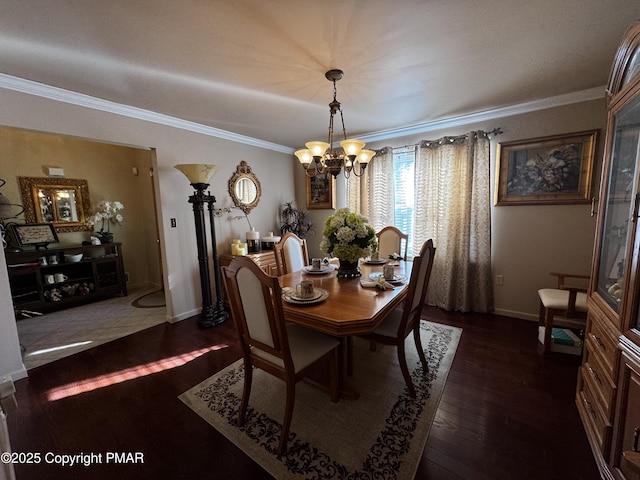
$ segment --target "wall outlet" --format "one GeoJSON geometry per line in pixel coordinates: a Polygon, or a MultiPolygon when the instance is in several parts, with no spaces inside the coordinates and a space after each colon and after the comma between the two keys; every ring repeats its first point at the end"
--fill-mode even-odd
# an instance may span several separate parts
{"type": "Polygon", "coordinates": [[[499,286],[502,286],[504,282],[504,278],[503,275],[496,275],[495,280],[495,284],[499,286]]]}
{"type": "Polygon", "coordinates": [[[174,228],[177,226],[177,222],[175,218],[171,218],[170,221],[171,227],[174,228]]]}

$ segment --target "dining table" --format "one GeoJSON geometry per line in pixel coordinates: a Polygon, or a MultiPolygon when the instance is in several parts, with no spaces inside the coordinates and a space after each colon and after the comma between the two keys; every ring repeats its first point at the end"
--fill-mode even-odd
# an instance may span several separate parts
{"type": "Polygon", "coordinates": [[[347,377],[352,373],[352,363],[351,340],[353,336],[370,333],[375,330],[388,314],[401,305],[406,295],[408,282],[411,274],[412,262],[406,261],[395,262],[393,288],[384,290],[369,285],[373,283],[370,277],[383,274],[383,265],[379,263],[371,264],[362,260],[359,264],[362,276],[353,278],[338,278],[336,267],[325,273],[312,273],[309,267],[280,276],[279,281],[284,292],[293,290],[304,280],[313,280],[314,289],[326,292],[320,301],[306,303],[286,301],[286,293],[283,297],[283,308],[285,320],[338,338],[341,342],[340,369],[340,382],[341,398],[355,399],[360,395],[350,387],[347,377]]]}

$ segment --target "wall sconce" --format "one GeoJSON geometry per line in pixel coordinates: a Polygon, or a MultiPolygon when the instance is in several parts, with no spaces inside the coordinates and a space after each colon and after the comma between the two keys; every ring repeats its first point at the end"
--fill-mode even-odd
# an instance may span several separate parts
{"type": "Polygon", "coordinates": [[[209,180],[218,170],[219,166],[208,164],[180,164],[173,166],[186,176],[195,190],[194,194],[190,196],[188,201],[193,205],[201,286],[202,294],[202,310],[198,324],[200,328],[210,328],[223,322],[227,319],[229,314],[224,308],[222,297],[221,280],[215,233],[214,216],[214,210],[213,205],[216,200],[214,196],[205,191],[209,186],[209,180]],[[212,300],[207,243],[204,214],[204,203],[208,204],[209,219],[212,238],[212,248],[216,302],[215,307],[212,300]]]}

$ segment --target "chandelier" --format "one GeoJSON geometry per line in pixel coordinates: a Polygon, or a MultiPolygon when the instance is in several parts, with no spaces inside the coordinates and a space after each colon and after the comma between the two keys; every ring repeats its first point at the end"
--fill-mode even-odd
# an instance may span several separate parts
{"type": "Polygon", "coordinates": [[[305,143],[306,149],[297,150],[295,153],[305,170],[305,174],[311,177],[320,174],[328,173],[336,177],[344,167],[344,176],[348,179],[352,171],[355,176],[361,176],[369,162],[376,153],[371,150],[363,150],[365,142],[355,139],[348,139],[344,124],[344,120],[340,102],[336,98],[336,82],[344,77],[344,71],[337,69],[326,71],[325,76],[328,80],[333,82],[333,101],[329,104],[330,116],[327,142],[313,141],[305,143]],[[333,148],[334,138],[334,117],[339,111],[344,139],[340,144],[341,148],[333,148]]]}

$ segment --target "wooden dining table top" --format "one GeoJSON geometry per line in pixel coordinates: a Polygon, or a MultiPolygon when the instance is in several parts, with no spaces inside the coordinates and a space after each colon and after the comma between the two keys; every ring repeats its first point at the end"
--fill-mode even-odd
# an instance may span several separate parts
{"type": "Polygon", "coordinates": [[[392,310],[400,306],[406,295],[407,287],[411,272],[412,262],[401,261],[395,268],[396,275],[405,275],[406,279],[403,284],[389,290],[361,286],[360,280],[369,281],[369,275],[374,272],[382,272],[382,265],[371,265],[361,262],[360,267],[362,276],[354,278],[337,278],[337,269],[332,272],[320,275],[306,273],[302,270],[283,275],[279,277],[281,287],[295,287],[303,280],[313,280],[315,288],[322,288],[328,292],[328,298],[320,303],[307,305],[294,304],[283,301],[283,307],[286,320],[333,336],[342,337],[371,333],[392,310]]]}

